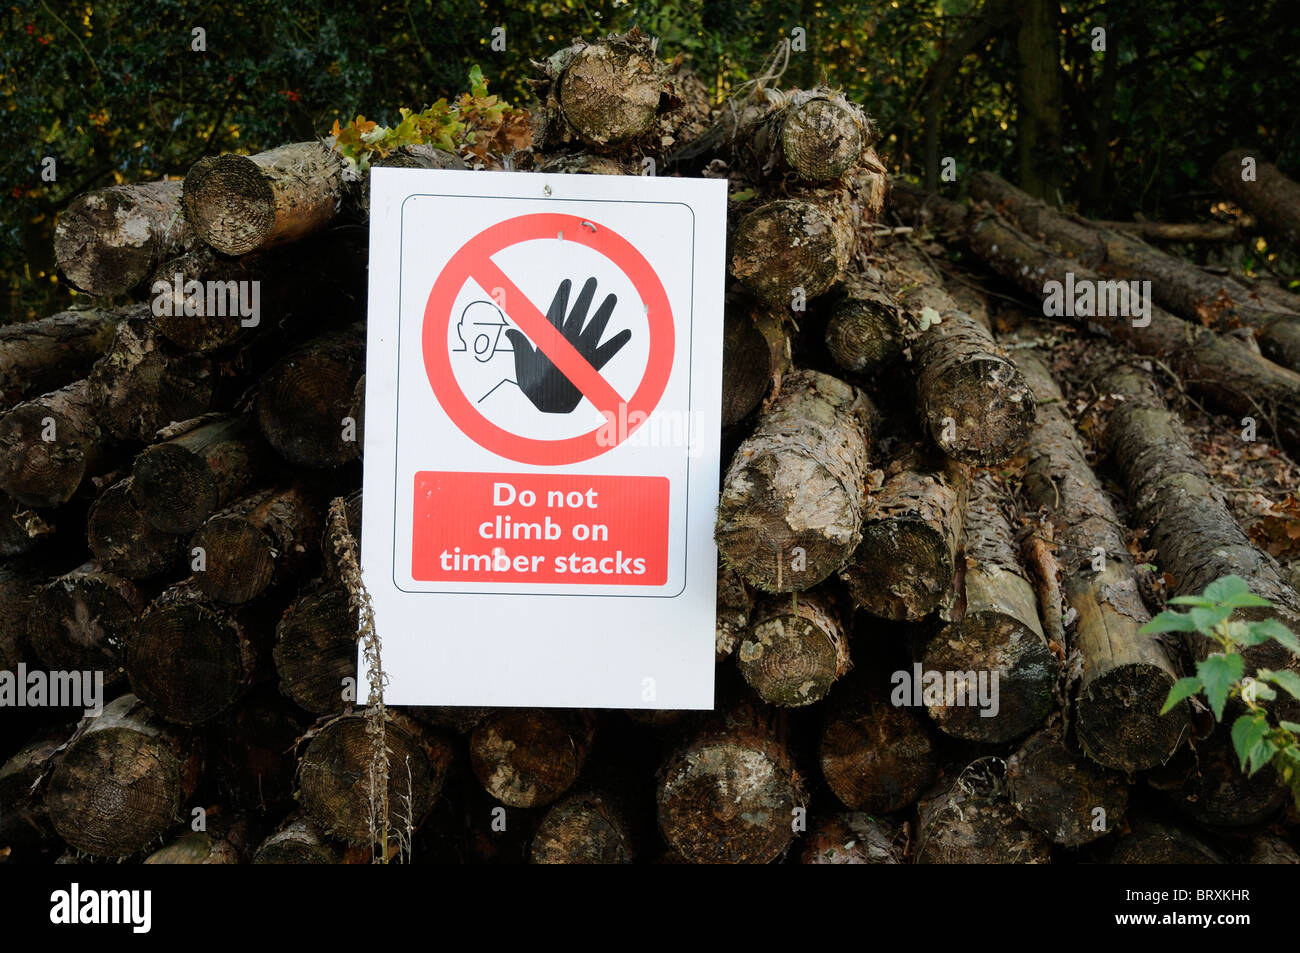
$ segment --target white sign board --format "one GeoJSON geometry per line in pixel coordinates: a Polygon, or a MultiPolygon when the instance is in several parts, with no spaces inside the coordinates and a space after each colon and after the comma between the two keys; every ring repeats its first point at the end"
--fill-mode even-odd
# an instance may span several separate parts
{"type": "Polygon", "coordinates": [[[377,168],[372,172],[362,559],[388,681],[384,699],[395,705],[710,708],[713,700],[716,564],[713,534],[718,487],[726,187],[723,180],[377,168]]]}

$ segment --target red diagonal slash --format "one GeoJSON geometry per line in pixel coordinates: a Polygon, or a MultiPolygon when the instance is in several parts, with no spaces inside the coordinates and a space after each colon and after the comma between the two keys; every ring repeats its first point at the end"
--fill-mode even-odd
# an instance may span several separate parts
{"type": "Polygon", "coordinates": [[[555,366],[586,398],[599,412],[617,414],[623,399],[618,393],[490,258],[477,261],[471,276],[486,290],[500,287],[506,293],[509,304],[506,309],[518,327],[552,362],[555,366]]]}

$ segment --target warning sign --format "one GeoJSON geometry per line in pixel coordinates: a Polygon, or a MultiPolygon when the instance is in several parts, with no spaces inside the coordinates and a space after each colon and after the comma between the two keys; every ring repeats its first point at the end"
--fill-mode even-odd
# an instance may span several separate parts
{"type": "Polygon", "coordinates": [[[712,706],[716,550],[711,539],[717,494],[726,185],[716,180],[379,169],[373,172],[362,565],[383,646],[388,701],[395,704],[692,708],[712,706]]]}

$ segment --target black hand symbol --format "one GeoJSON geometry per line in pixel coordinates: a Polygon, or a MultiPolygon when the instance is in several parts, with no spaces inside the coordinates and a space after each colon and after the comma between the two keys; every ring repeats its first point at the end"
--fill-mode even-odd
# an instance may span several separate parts
{"type": "MultiPolygon", "coordinates": [[[[594,277],[587,279],[566,321],[564,316],[567,309],[571,282],[567,278],[561,282],[547,313],[547,319],[594,369],[599,371],[618,353],[631,337],[631,330],[625,329],[603,344],[599,343],[617,302],[617,295],[609,294],[588,323],[587,316],[598,283],[594,277]]],[[[505,331],[514,350],[516,375],[520,388],[538,410],[544,413],[571,413],[583,397],[581,391],[557,368],[546,354],[535,347],[521,331],[512,328],[505,331]]]]}

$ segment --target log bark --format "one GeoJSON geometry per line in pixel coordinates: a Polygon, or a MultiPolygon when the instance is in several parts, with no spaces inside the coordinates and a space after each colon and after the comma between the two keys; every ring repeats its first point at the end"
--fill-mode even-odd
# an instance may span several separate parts
{"type": "Polygon", "coordinates": [[[807,839],[801,858],[803,864],[900,864],[904,862],[900,831],[896,824],[886,819],[877,819],[864,812],[845,812],[827,818],[818,823],[807,839]]]}
{"type": "MultiPolygon", "coordinates": [[[[1074,318],[1062,317],[1108,337],[1136,352],[1162,361],[1181,377],[1190,391],[1233,414],[1256,416],[1292,451],[1300,447],[1300,374],[1274,364],[1235,338],[1187,323],[1152,304],[1149,325],[1135,328],[1129,316],[1107,315],[1074,318]]],[[[1042,300],[1046,280],[1065,283],[1070,272],[1076,280],[1103,281],[1096,273],[1028,238],[995,215],[970,214],[964,207],[935,196],[929,196],[897,188],[895,208],[910,221],[934,224],[961,233],[971,249],[997,272],[1015,284],[1035,300],[1042,300]]]]}
{"type": "MultiPolygon", "coordinates": [[[[1250,777],[1242,771],[1231,741],[1227,724],[1216,726],[1208,736],[1193,741],[1167,765],[1146,774],[1148,784],[1161,792],[1180,814],[1205,827],[1229,832],[1259,827],[1276,818],[1288,799],[1288,792],[1270,765],[1250,777]]],[[[1240,712],[1229,709],[1225,714],[1225,723],[1231,723],[1240,712]]]]}
{"type": "Polygon", "coordinates": [[[828,700],[820,742],[820,768],[830,788],[844,806],[874,815],[896,813],[912,805],[934,780],[937,770],[937,749],[930,726],[914,709],[891,703],[888,673],[874,671],[855,673],[835,688],[828,700]]]}
{"type": "Polygon", "coordinates": [[[1188,709],[1184,703],[1164,716],[1159,713],[1177,674],[1157,640],[1138,631],[1150,618],[1142,600],[1120,520],[1088,463],[1084,448],[1064,408],[1064,398],[1043,361],[1029,349],[1017,351],[1020,367],[1033,388],[1040,410],[1030,441],[1023,490],[1026,501],[1046,515],[1057,547],[1065,598],[1077,614],[1072,648],[1081,654],[1083,665],[1075,703],[1078,739],[1087,754],[1104,766],[1126,772],[1151,768],[1166,761],[1188,732],[1188,709]]]}
{"type": "Polygon", "coordinates": [[[31,609],[41,586],[46,581],[43,574],[38,568],[17,560],[0,561],[0,671],[15,672],[19,662],[32,662],[32,648],[28,641],[27,626],[31,609]]]}
{"type": "Polygon", "coordinates": [[[305,710],[317,715],[335,714],[344,710],[343,691],[345,678],[357,678],[357,614],[350,606],[347,591],[337,583],[319,580],[304,590],[286,611],[277,626],[273,657],[281,692],[305,710]]]}
{"type": "MultiPolygon", "coordinates": [[[[1254,593],[1270,601],[1275,608],[1234,610],[1234,616],[1245,619],[1276,618],[1294,631],[1300,631],[1300,596],[1284,579],[1276,562],[1250,542],[1190,443],[1181,421],[1168,410],[1149,376],[1133,368],[1117,365],[1101,380],[1105,391],[1120,398],[1106,424],[1106,440],[1112,461],[1124,478],[1133,515],[1149,530],[1148,541],[1156,547],[1161,568],[1175,578],[1170,595],[1199,595],[1214,580],[1231,573],[1243,577],[1254,593]]],[[[1271,641],[1244,650],[1249,667],[1298,668],[1294,655],[1271,641]]],[[[1193,635],[1189,647],[1202,659],[1210,647],[1208,640],[1193,635]]]]}
{"type": "Polygon", "coordinates": [[[743,580],[735,571],[719,565],[717,581],[717,600],[715,621],[716,639],[716,660],[720,661],[732,654],[748,631],[753,599],[743,580]]]}
{"type": "Polygon", "coordinates": [[[358,456],[358,442],[344,439],[344,418],[350,415],[355,387],[364,370],[365,343],[362,325],[357,324],[347,330],[322,336],[286,356],[263,376],[258,389],[257,416],[263,436],[281,456],[300,467],[329,468],[351,461],[358,456]]]}
{"type": "MultiPolygon", "coordinates": [[[[366,728],[365,714],[349,714],[332,719],[313,732],[299,760],[299,799],[306,813],[325,834],[355,845],[369,842],[371,750],[374,743],[366,728]]],[[[408,717],[391,711],[387,713],[384,736],[387,754],[390,839],[398,832],[405,834],[418,827],[441,790],[453,751],[444,739],[408,717]]]]}
{"type": "Polygon", "coordinates": [[[100,425],[90,382],[81,380],[40,397],[18,404],[0,418],[0,488],[17,502],[36,507],[54,507],[70,500],[87,477],[96,474],[105,465],[110,445],[110,436],[100,425]]]}
{"type": "Polygon", "coordinates": [[[33,600],[26,624],[29,642],[38,657],[51,670],[102,671],[105,683],[111,685],[123,676],[122,659],[125,643],[134,634],[136,620],[143,607],[143,601],[135,585],[127,578],[106,571],[92,560],[55,579],[40,589],[33,600]]]}
{"type": "Polygon", "coordinates": [[[779,858],[792,842],[794,810],[807,802],[789,753],[755,703],[743,702],[733,705],[710,718],[666,758],[660,769],[656,792],[659,828],[670,848],[687,863],[768,863],[779,858]]]}
{"type": "Polygon", "coordinates": [[[1039,622],[1035,589],[1020,565],[1011,527],[1002,511],[1006,496],[990,476],[984,473],[973,481],[967,510],[964,555],[965,612],[961,618],[946,625],[928,642],[921,662],[923,697],[929,714],[941,730],[954,737],[989,743],[1004,743],[1023,737],[1042,724],[1052,707],[1057,666],[1039,622]],[[980,679],[987,679],[986,692],[979,692],[980,679]],[[943,685],[927,685],[937,674],[943,685]],[[996,704],[983,704],[983,694],[996,704]]]}
{"type": "Polygon", "coordinates": [[[125,661],[133,693],[169,722],[190,726],[205,723],[220,715],[243,697],[252,681],[257,651],[243,622],[209,602],[191,578],[167,588],[141,616],[136,633],[127,644],[125,661]]]}
{"type": "Polygon", "coordinates": [[[1135,822],[1133,829],[1117,842],[1107,863],[1114,864],[1174,864],[1178,865],[1195,864],[1220,864],[1224,862],[1217,852],[1188,831],[1144,818],[1135,822]]]}
{"type": "Polygon", "coordinates": [[[780,314],[773,309],[760,306],[745,300],[733,298],[724,315],[722,426],[727,427],[740,422],[758,407],[771,388],[778,386],[791,361],[791,344],[780,314]]]}
{"type": "Polygon", "coordinates": [[[320,536],[322,525],[319,513],[300,488],[265,489],[240,499],[210,517],[190,540],[190,551],[201,548],[207,566],[196,574],[196,585],[206,595],[223,603],[238,604],[250,601],[276,583],[297,572],[315,556],[315,542],[320,536]]]}
{"type": "Polygon", "coordinates": [[[1074,847],[1096,840],[1119,828],[1128,805],[1128,788],[1123,776],[1103,768],[1067,747],[1057,729],[1048,729],[1031,736],[1007,762],[1010,802],[1023,820],[1053,843],[1074,847]]]}
{"type": "Polygon", "coordinates": [[[87,379],[100,424],[118,439],[151,442],[159,430],[175,422],[188,420],[209,410],[214,396],[216,380],[212,363],[203,356],[181,352],[163,338],[147,317],[131,316],[118,325],[113,343],[107,353],[97,363],[87,379]]]}
{"type": "Polygon", "coordinates": [[[750,627],[737,652],[738,665],[744,678],[764,702],[781,707],[803,707],[821,700],[836,680],[846,674],[851,665],[846,631],[838,609],[828,594],[809,593],[801,596],[770,597],[757,607],[750,627]]]}
{"type": "Polygon", "coordinates": [[[54,532],[54,527],[47,523],[33,510],[27,509],[15,501],[6,493],[0,490],[0,558],[7,558],[27,553],[37,546],[42,539],[54,532]]]}
{"type": "Polygon", "coordinates": [[[844,296],[834,307],[826,326],[825,340],[829,353],[837,365],[857,378],[872,381],[901,363],[904,347],[904,334],[897,304],[873,283],[857,275],[849,275],[843,283],[844,296]]]}
{"type": "Polygon", "coordinates": [[[61,727],[44,729],[0,765],[0,836],[0,845],[16,849],[17,859],[23,860],[28,849],[37,850],[57,841],[43,798],[45,784],[57,763],[60,750],[71,732],[61,727]]]}
{"type": "Polygon", "coordinates": [[[132,488],[134,478],[128,477],[105,489],[92,506],[87,519],[86,533],[89,547],[96,560],[108,571],[136,580],[158,575],[175,567],[183,558],[185,540],[183,536],[162,532],[147,520],[136,505],[132,488]]]}
{"type": "Polygon", "coordinates": [[[631,835],[621,810],[609,797],[596,791],[569,796],[550,808],[541,821],[531,841],[529,859],[532,864],[631,864],[635,856],[631,835]]]}
{"type": "Polygon", "coordinates": [[[1212,172],[1212,181],[1233,199],[1254,213],[1263,227],[1271,234],[1296,247],[1300,246],[1300,185],[1286,176],[1272,163],[1264,161],[1246,150],[1236,149],[1224,154],[1216,163],[1212,172]],[[1243,180],[1243,160],[1249,157],[1256,159],[1254,181],[1243,180]]]}
{"type": "Polygon", "coordinates": [[[189,737],[165,724],[139,699],[128,693],[107,704],[99,717],[84,719],[51,777],[44,802],[56,832],[72,848],[96,857],[113,858],[126,856],[141,850],[181,820],[181,808],[195,790],[200,762],[197,748],[189,737]]]}
{"type": "Polygon", "coordinates": [[[611,175],[642,175],[640,165],[632,161],[616,157],[582,152],[546,157],[541,163],[537,171],[544,173],[611,175]]]}
{"type": "Polygon", "coordinates": [[[186,218],[200,240],[226,255],[239,255],[297,240],[328,225],[340,211],[345,192],[342,158],[322,143],[312,142],[288,144],[253,156],[225,155],[200,158],[185,176],[182,199],[186,218]]]}
{"type": "Polygon", "coordinates": [[[972,195],[990,202],[1029,233],[1043,236],[1050,243],[1085,266],[1117,279],[1151,281],[1152,296],[1158,303],[1188,321],[1222,330],[1245,326],[1254,330],[1264,355],[1281,366],[1300,371],[1300,313],[1268,306],[1253,298],[1249,289],[1230,278],[1211,275],[1192,263],[1160,251],[1130,235],[1076,218],[1069,218],[989,172],[978,172],[972,179],[972,195]]]}
{"type": "MultiPolygon", "coordinates": [[[[467,170],[468,166],[457,154],[425,144],[415,144],[401,147],[380,158],[372,159],[371,167],[467,170]]],[[[364,175],[359,185],[358,194],[355,201],[361,216],[368,219],[370,214],[370,180],[368,175],[364,175]]]]}
{"type": "Polygon", "coordinates": [[[1017,814],[1006,795],[1004,779],[990,777],[978,762],[940,784],[919,806],[918,833],[915,864],[1042,864],[1051,862],[1050,843],[1017,814]]]}
{"type": "Polygon", "coordinates": [[[292,752],[305,727],[305,718],[298,709],[268,686],[255,689],[234,707],[205,726],[205,732],[212,741],[210,758],[211,776],[224,803],[261,816],[275,816],[292,806],[296,765],[292,752]]]}
{"type": "Polygon", "coordinates": [[[152,525],[166,533],[192,533],[213,513],[252,486],[267,468],[266,453],[254,420],[248,415],[196,419],[182,423],[169,439],[147,448],[136,457],[132,469],[132,496],[139,510],[152,525]]]}
{"type": "Polygon", "coordinates": [[[997,344],[985,323],[962,307],[939,285],[925,279],[928,270],[916,254],[903,257],[908,269],[889,269],[886,280],[900,289],[903,308],[913,316],[914,328],[907,331],[916,383],[916,399],[926,432],[940,450],[958,460],[976,466],[992,466],[1011,458],[1023,448],[1036,415],[1033,396],[1009,353],[997,344]],[[939,322],[926,324],[920,317],[926,308],[939,313],[939,322]]]}
{"type": "Polygon", "coordinates": [[[231,819],[219,815],[207,817],[208,831],[187,833],[161,849],[149,855],[142,863],[152,865],[163,864],[172,865],[218,865],[239,864],[244,862],[249,846],[247,841],[249,829],[248,819],[237,816],[231,819]]]}
{"type": "Polygon", "coordinates": [[[1293,865],[1300,864],[1300,854],[1280,837],[1266,834],[1255,837],[1250,846],[1250,854],[1246,861],[1252,864],[1278,864],[1293,865]]]}
{"type": "Polygon", "coordinates": [[[87,193],[74,199],[59,216],[54,233],[54,254],[59,270],[75,289],[96,296],[112,296],[127,293],[149,277],[158,263],[181,252],[195,239],[181,210],[181,181],[166,181],[116,186],[87,193]]]}
{"type": "Polygon", "coordinates": [[[869,442],[874,409],[863,393],[827,375],[809,370],[790,374],[751,437],[739,446],[727,471],[721,495],[715,536],[725,562],[755,588],[770,592],[800,591],[823,581],[841,565],[859,542],[869,442]]]}
{"type": "Polygon", "coordinates": [[[581,711],[520,708],[496,710],[475,727],[469,741],[470,761],[474,774],[487,792],[507,807],[529,808],[550,804],[571,787],[585,765],[594,738],[595,720],[590,714],[581,711]]]}
{"type": "Polygon", "coordinates": [[[63,311],[45,318],[0,328],[0,403],[8,405],[26,396],[56,389],[85,376],[113,340],[117,322],[124,311],[93,309],[77,311],[63,311]]]}
{"type": "Polygon", "coordinates": [[[253,864],[336,864],[340,863],[336,850],[329,843],[316,825],[302,812],[295,812],[271,835],[258,847],[252,860],[253,864]]]}
{"type": "Polygon", "coordinates": [[[1246,236],[1242,226],[1227,222],[1172,223],[1148,221],[1096,221],[1097,225],[1106,229],[1133,234],[1148,242],[1154,241],[1173,243],[1237,243],[1246,236]]]}
{"type": "Polygon", "coordinates": [[[953,592],[970,474],[964,464],[920,447],[907,448],[889,464],[882,489],[872,493],[864,511],[861,542],[840,572],[855,606],[883,619],[918,620],[936,610],[953,592]]]}

